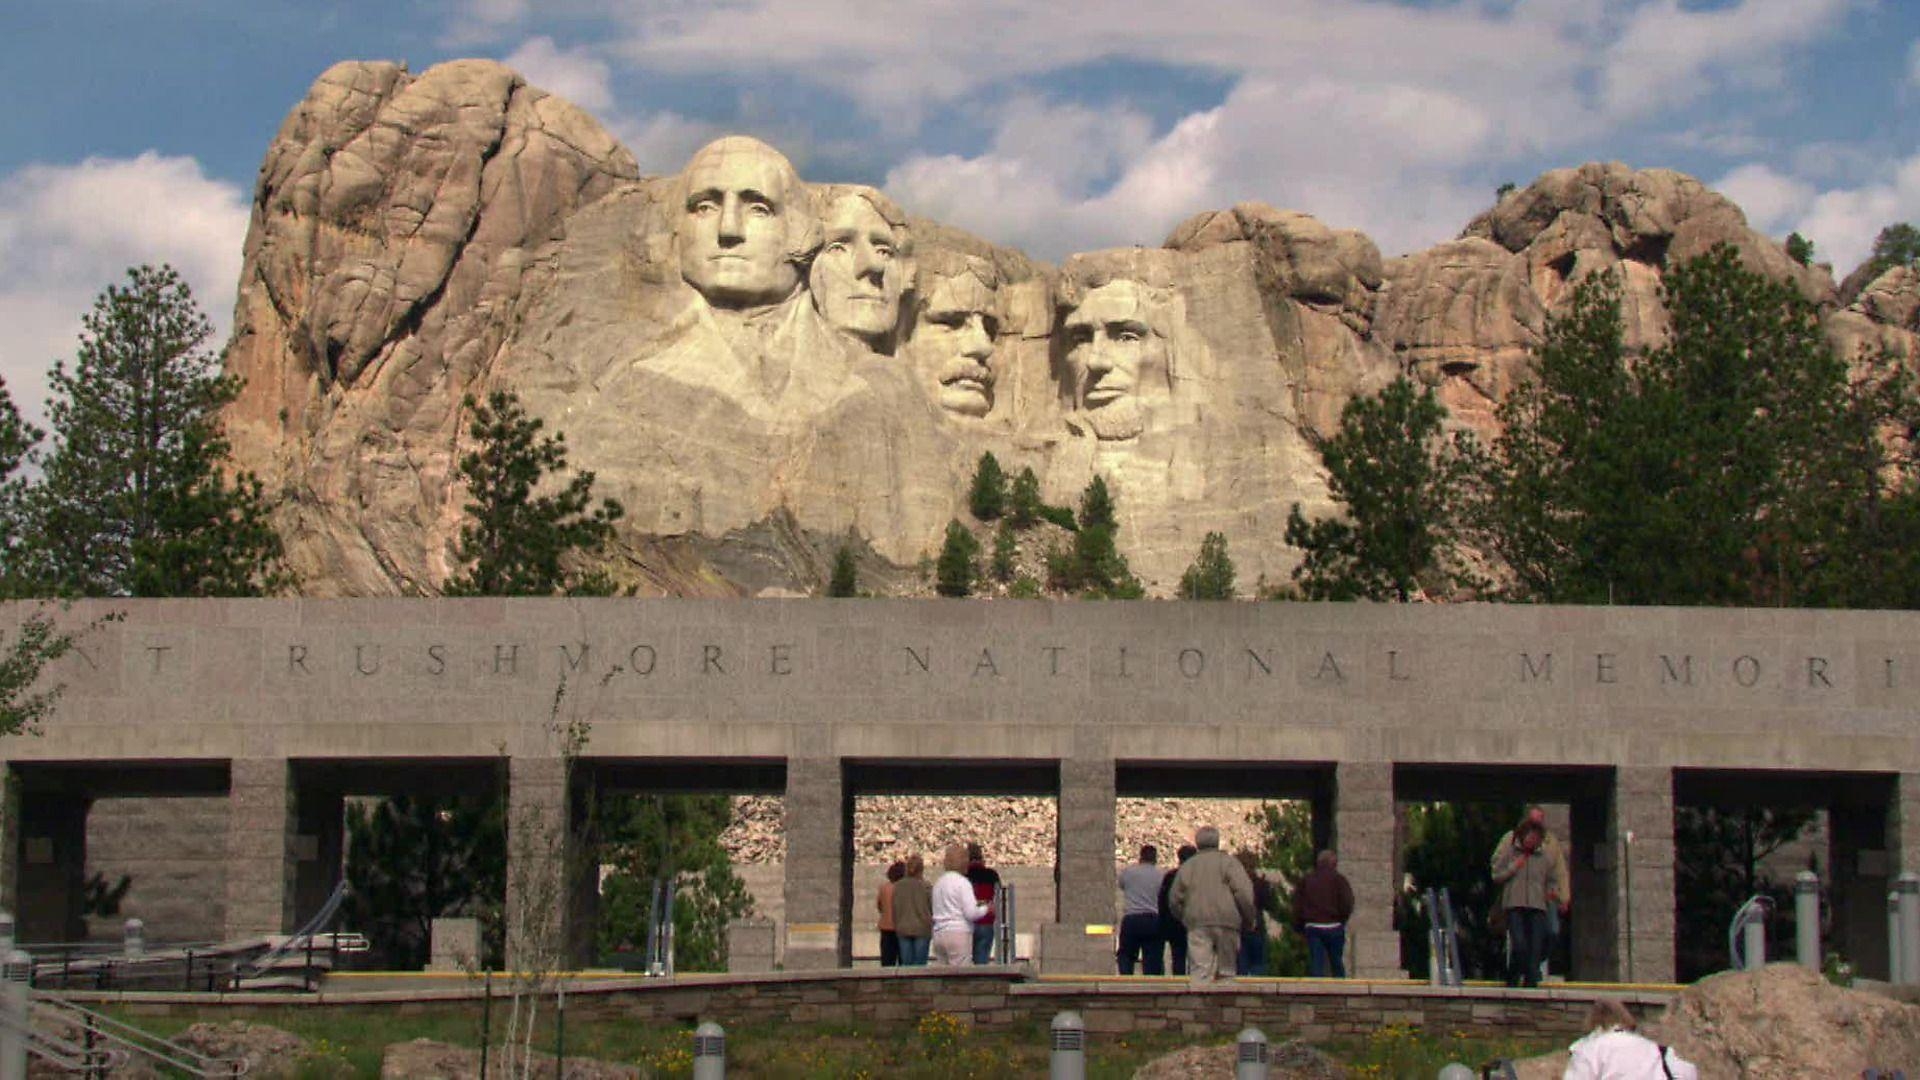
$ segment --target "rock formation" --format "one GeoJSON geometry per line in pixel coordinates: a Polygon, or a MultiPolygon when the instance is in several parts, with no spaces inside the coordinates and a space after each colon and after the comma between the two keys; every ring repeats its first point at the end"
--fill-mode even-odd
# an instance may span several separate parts
{"type": "Polygon", "coordinates": [[[629,512],[609,569],[646,593],[727,594],[818,588],[834,550],[851,538],[863,551],[868,584],[910,592],[949,519],[961,516],[972,463],[990,449],[1010,472],[1033,466],[1050,501],[1070,505],[1093,475],[1107,476],[1121,514],[1120,546],[1152,593],[1168,594],[1209,530],[1228,534],[1243,585],[1284,578],[1297,557],[1279,541],[1288,507],[1328,505],[1312,434],[1333,430],[1344,402],[1406,372],[1437,388],[1459,423],[1485,431],[1572,283],[1607,268],[1622,274],[1632,343],[1655,344],[1665,331],[1658,289],[1663,267],[1723,242],[1818,303],[1839,348],[1920,355],[1920,277],[1893,270],[1843,302],[1826,267],[1800,267],[1724,198],[1679,173],[1602,164],[1556,171],[1503,198],[1452,242],[1387,261],[1364,235],[1256,203],[1195,215],[1160,246],[1074,255],[1056,268],[911,214],[869,187],[806,184],[776,149],[736,136],[709,145],[676,177],[640,177],[631,156],[590,117],[490,61],[458,61],[414,75],[391,63],[341,63],[324,74],[283,124],[260,170],[228,364],[246,388],[227,416],[237,461],[279,494],[278,522],[307,591],[324,596],[434,592],[447,577],[464,498],[454,479],[465,397],[511,387],[629,512]]]}

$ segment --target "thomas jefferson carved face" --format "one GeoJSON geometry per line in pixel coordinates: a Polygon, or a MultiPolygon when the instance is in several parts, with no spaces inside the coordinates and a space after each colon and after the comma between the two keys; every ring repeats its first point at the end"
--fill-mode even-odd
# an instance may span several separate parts
{"type": "Polygon", "coordinates": [[[960,416],[983,417],[993,408],[995,375],[989,364],[998,326],[996,295],[991,283],[970,267],[951,274],[923,278],[921,299],[910,346],[911,355],[936,402],[943,408],[960,416]]]}
{"type": "Polygon", "coordinates": [[[1070,396],[1074,407],[1085,415],[1096,436],[1104,441],[1139,437],[1147,424],[1148,400],[1164,392],[1168,377],[1168,341],[1156,325],[1157,306],[1146,286],[1134,281],[1116,280],[1091,290],[1063,322],[1070,396]]]}
{"type": "Polygon", "coordinates": [[[810,245],[794,241],[811,223],[803,206],[804,190],[789,161],[776,150],[752,138],[733,136],[718,140],[696,153],[683,174],[684,205],[678,221],[677,236],[682,277],[717,308],[744,308],[777,304],[795,293],[801,279],[797,259],[803,257],[810,245]]]}
{"type": "Polygon", "coordinates": [[[888,348],[899,318],[899,308],[907,267],[903,225],[892,224],[867,194],[851,190],[835,198],[824,214],[822,246],[813,261],[809,284],[815,306],[828,323],[880,349],[888,348]]]}

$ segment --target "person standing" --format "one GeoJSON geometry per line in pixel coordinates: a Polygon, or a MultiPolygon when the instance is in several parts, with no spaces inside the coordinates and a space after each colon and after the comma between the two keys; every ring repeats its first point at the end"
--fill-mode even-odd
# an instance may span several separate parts
{"type": "Polygon", "coordinates": [[[1179,870],[1169,896],[1172,911],[1187,928],[1190,984],[1196,988],[1232,976],[1242,930],[1256,925],[1252,884],[1240,863],[1219,850],[1219,831],[1211,826],[1201,826],[1194,835],[1195,855],[1179,870]]]}
{"type": "Polygon", "coordinates": [[[981,903],[975,898],[974,886],[965,873],[969,863],[967,846],[955,843],[946,849],[943,861],[944,871],[932,887],[932,961],[942,966],[970,966],[974,955],[974,929],[978,918],[991,912],[990,905],[981,903]]]}
{"type": "Polygon", "coordinates": [[[972,959],[974,964],[983,965],[992,962],[995,931],[995,915],[992,905],[1001,882],[1000,875],[985,864],[981,844],[972,841],[966,847],[967,861],[966,876],[973,886],[975,899],[987,907],[987,913],[973,923],[972,959]]]}
{"type": "Polygon", "coordinates": [[[1123,895],[1123,917],[1121,921],[1117,959],[1118,972],[1122,975],[1133,975],[1137,961],[1144,975],[1156,976],[1164,973],[1164,955],[1160,930],[1159,898],[1166,873],[1157,866],[1157,849],[1152,845],[1142,845],[1137,862],[1121,870],[1118,876],[1118,885],[1123,895]]]}
{"type": "Polygon", "coordinates": [[[931,890],[924,878],[924,861],[920,855],[914,853],[905,860],[904,875],[894,888],[892,901],[895,929],[899,944],[901,966],[912,967],[925,966],[928,961],[933,928],[931,890]]]}
{"type": "Polygon", "coordinates": [[[1594,1002],[1588,1013],[1588,1034],[1572,1044],[1562,1080],[1663,1080],[1699,1080],[1697,1067],[1681,1057],[1670,1048],[1640,1034],[1632,1014],[1617,1000],[1601,999],[1594,1002]]]}
{"type": "Polygon", "coordinates": [[[1506,916],[1509,949],[1506,985],[1510,987],[1538,987],[1548,942],[1548,909],[1555,908],[1564,915],[1571,899],[1567,865],[1559,845],[1546,828],[1543,808],[1531,807],[1515,829],[1502,836],[1493,854],[1490,869],[1493,883],[1501,886],[1500,905],[1506,916]]]}
{"type": "Polygon", "coordinates": [[[1347,924],[1353,912],[1354,898],[1350,883],[1337,869],[1337,858],[1334,852],[1325,849],[1316,856],[1315,867],[1295,888],[1293,896],[1293,922],[1304,934],[1309,950],[1309,975],[1316,978],[1346,978],[1344,956],[1347,924]]]}
{"type": "Polygon", "coordinates": [[[1177,864],[1175,870],[1167,873],[1163,879],[1158,893],[1158,910],[1160,922],[1160,937],[1166,943],[1170,959],[1170,973],[1177,976],[1188,974],[1186,928],[1173,913],[1170,902],[1170,891],[1174,884],[1179,868],[1184,866],[1197,852],[1192,844],[1182,844],[1177,851],[1177,864]]]}
{"type": "Polygon", "coordinates": [[[1235,858],[1249,877],[1253,891],[1255,911],[1255,923],[1252,929],[1243,929],[1237,956],[1237,969],[1243,975],[1263,975],[1267,965],[1267,940],[1266,914],[1274,908],[1275,896],[1272,884],[1258,871],[1257,856],[1252,852],[1244,849],[1235,853],[1235,858]]]}
{"type": "Polygon", "coordinates": [[[876,902],[879,915],[878,924],[880,943],[880,965],[884,967],[899,966],[900,954],[893,904],[896,885],[905,875],[905,864],[901,861],[896,861],[887,868],[885,878],[878,891],[876,902]]]}

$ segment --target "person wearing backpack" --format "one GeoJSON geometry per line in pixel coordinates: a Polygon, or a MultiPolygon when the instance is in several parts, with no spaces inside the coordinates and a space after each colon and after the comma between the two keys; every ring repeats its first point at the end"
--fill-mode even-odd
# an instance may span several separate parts
{"type": "Polygon", "coordinates": [[[1173,913],[1169,898],[1179,867],[1183,867],[1196,853],[1196,848],[1189,844],[1178,847],[1177,855],[1178,862],[1175,871],[1167,873],[1163,878],[1158,892],[1158,905],[1160,938],[1167,944],[1170,962],[1165,970],[1172,975],[1184,975],[1188,974],[1186,928],[1173,913]]]}
{"type": "Polygon", "coordinates": [[[1639,1033],[1634,1017],[1618,1000],[1601,999],[1594,1002],[1588,1013],[1589,1033],[1573,1044],[1563,1080],[1698,1080],[1698,1069],[1671,1049],[1639,1033]]]}

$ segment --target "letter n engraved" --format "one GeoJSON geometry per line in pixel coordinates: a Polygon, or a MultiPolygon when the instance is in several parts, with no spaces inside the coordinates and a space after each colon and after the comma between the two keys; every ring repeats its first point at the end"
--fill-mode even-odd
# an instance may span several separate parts
{"type": "Polygon", "coordinates": [[[1267,676],[1272,676],[1273,670],[1269,656],[1263,656],[1258,650],[1247,646],[1244,650],[1249,662],[1247,668],[1247,679],[1252,680],[1256,666],[1261,673],[1267,676]]]}
{"type": "Polygon", "coordinates": [[[291,643],[288,647],[287,668],[290,675],[296,671],[305,674],[309,673],[306,664],[308,652],[308,646],[291,643]]]}
{"type": "Polygon", "coordinates": [[[1537,664],[1531,654],[1523,652],[1520,656],[1521,662],[1521,679],[1522,683],[1542,681],[1551,683],[1553,654],[1547,652],[1537,664]]]}
{"type": "Polygon", "coordinates": [[[902,647],[910,659],[906,670],[909,675],[915,665],[921,673],[928,673],[930,669],[929,664],[931,648],[927,646],[924,651],[916,651],[911,645],[902,647]]]}
{"type": "Polygon", "coordinates": [[[1663,653],[1660,657],[1662,667],[1661,686],[1676,683],[1687,686],[1694,686],[1693,658],[1690,654],[1681,656],[1677,665],[1672,656],[1663,653]]]}

